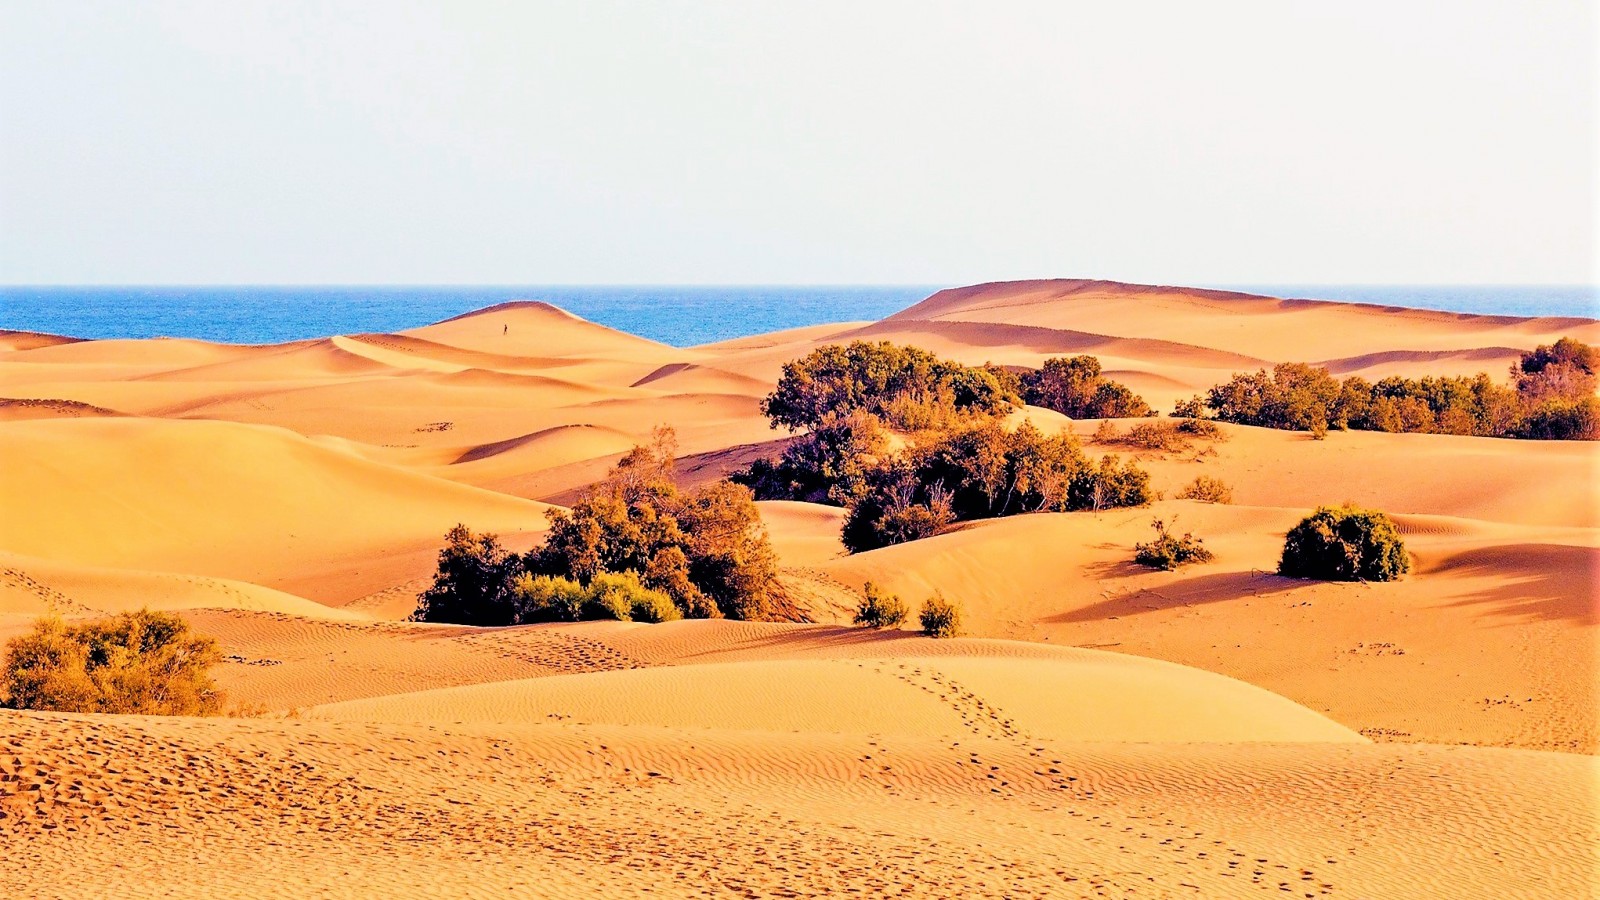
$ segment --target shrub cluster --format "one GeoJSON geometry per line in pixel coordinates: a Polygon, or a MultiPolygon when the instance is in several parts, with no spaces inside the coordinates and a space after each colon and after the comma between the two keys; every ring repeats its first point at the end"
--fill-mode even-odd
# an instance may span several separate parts
{"type": "Polygon", "coordinates": [[[810,430],[791,441],[778,458],[758,460],[729,479],[749,488],[757,499],[795,499],[846,506],[850,509],[840,537],[852,552],[928,537],[953,522],[1037,511],[1061,511],[1143,505],[1152,499],[1147,473],[1112,456],[1091,463],[1072,435],[1046,436],[1030,423],[1008,430],[996,414],[1013,408],[1018,390],[1032,391],[1036,400],[1084,412],[1084,403],[1103,402],[1096,415],[1143,415],[1149,407],[1124,401],[1125,389],[1103,380],[1093,357],[1050,360],[1041,371],[1018,378],[997,367],[972,368],[938,358],[916,348],[858,342],[850,345],[825,347],[786,365],[778,387],[761,405],[774,427],[810,430]],[[910,444],[892,452],[893,443],[910,444]]]}
{"type": "Polygon", "coordinates": [[[872,582],[866,582],[863,587],[863,597],[856,610],[853,621],[857,625],[875,629],[899,627],[907,618],[908,610],[903,601],[896,595],[883,592],[872,582]]]}
{"type": "Polygon", "coordinates": [[[0,703],[9,708],[74,712],[175,715],[208,715],[218,712],[223,701],[209,672],[222,658],[213,639],[191,633],[185,620],[173,614],[144,610],[67,626],[57,619],[39,620],[30,633],[9,641],[0,684],[0,703]]]}
{"type": "Polygon", "coordinates": [[[1212,503],[1231,504],[1233,501],[1232,488],[1220,479],[1212,476],[1200,475],[1192,482],[1176,495],[1178,499],[1189,499],[1212,503]]]}
{"type": "MultiPolygon", "coordinates": [[[[1513,368],[1510,386],[1496,384],[1486,372],[1473,376],[1408,378],[1388,377],[1374,384],[1354,376],[1339,382],[1325,369],[1300,363],[1282,363],[1269,372],[1241,373],[1209,390],[1203,403],[1222,421],[1324,434],[1328,428],[1548,439],[1600,440],[1600,400],[1594,396],[1600,351],[1568,337],[1524,354],[1513,368]]],[[[1198,401],[1181,403],[1173,415],[1198,417],[1198,401]]]]}
{"type": "Polygon", "coordinates": [[[1347,505],[1340,507],[1322,507],[1296,525],[1287,535],[1278,569],[1279,574],[1290,577],[1337,581],[1391,581],[1406,573],[1411,565],[1395,523],[1384,513],[1347,505]]]}
{"type": "Polygon", "coordinates": [[[962,612],[960,606],[944,598],[942,594],[936,591],[934,595],[925,601],[920,611],[919,620],[924,635],[935,638],[949,638],[959,636],[962,630],[962,612]]]}
{"type": "Polygon", "coordinates": [[[1151,542],[1135,544],[1135,561],[1139,564],[1156,569],[1171,570],[1187,564],[1209,562],[1215,555],[1203,545],[1203,540],[1186,531],[1182,536],[1173,534],[1164,520],[1158,518],[1152,523],[1157,536],[1151,542]]]}
{"type": "Polygon", "coordinates": [[[1047,437],[1029,422],[1012,431],[994,419],[947,434],[932,443],[914,447],[870,473],[864,491],[851,502],[841,536],[847,550],[857,552],[930,536],[951,522],[1043,511],[1065,511],[1146,505],[1153,498],[1147,472],[1109,455],[1096,464],[1086,457],[1077,438],[1067,433],[1047,437]]]}
{"type": "Polygon", "coordinates": [[[686,492],[675,483],[672,432],[662,428],[651,447],[635,447],[606,477],[568,510],[550,510],[550,530],[543,545],[520,557],[505,552],[492,535],[476,535],[463,524],[452,530],[440,555],[434,583],[420,595],[415,620],[482,625],[506,625],[557,618],[611,618],[656,621],[671,618],[654,593],[667,596],[678,615],[696,618],[724,617],[755,620],[796,617],[778,586],[776,558],[749,489],[723,480],[686,492]]]}
{"type": "Polygon", "coordinates": [[[632,571],[614,572],[602,571],[593,576],[587,584],[565,577],[522,573],[512,582],[511,593],[517,610],[516,621],[520,623],[592,620],[611,620],[656,623],[681,619],[682,613],[668,594],[645,586],[638,573],[632,571]]]}
{"type": "Polygon", "coordinates": [[[833,418],[859,411],[872,414],[895,428],[910,430],[944,427],[968,415],[1000,413],[1018,403],[1015,377],[996,367],[971,367],[940,358],[919,348],[884,342],[855,341],[847,345],[828,345],[785,365],[775,391],[762,401],[762,410],[774,426],[797,430],[814,428],[833,418]]]}
{"type": "Polygon", "coordinates": [[[1148,404],[1124,385],[1104,378],[1099,360],[1086,354],[1066,358],[1050,358],[1040,368],[1021,375],[1022,395],[1025,403],[1055,410],[1075,419],[1141,417],[1153,414],[1148,404]]]}

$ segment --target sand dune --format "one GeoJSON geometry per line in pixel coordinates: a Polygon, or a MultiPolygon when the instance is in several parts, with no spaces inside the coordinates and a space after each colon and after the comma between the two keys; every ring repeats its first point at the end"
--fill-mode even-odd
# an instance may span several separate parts
{"type": "Polygon", "coordinates": [[[1093,441],[1098,424],[1031,407],[1011,418],[1082,435],[1088,452],[1133,455],[1168,498],[1201,473],[1228,481],[1238,506],[1166,500],[1148,509],[1032,516],[965,525],[927,540],[849,557],[838,542],[841,509],[797,502],[760,503],[788,588],[823,624],[605,622],[485,629],[405,623],[451,524],[496,531],[517,551],[539,540],[547,501],[569,502],[657,424],[676,427],[684,482],[699,484],[785,446],[757,410],[785,363],[825,343],[859,339],[904,341],[972,363],[1035,365],[1052,354],[1087,353],[1161,409],[1240,371],[1289,360],[1323,363],[1340,375],[1502,374],[1519,352],[1565,335],[1600,344],[1595,320],[1492,317],[1088,281],[985,284],[942,292],[880,323],[836,323],[678,350],[588,322],[540,302],[509,303],[406,332],[244,347],[185,340],[93,341],[0,331],[0,640],[23,631],[42,613],[75,618],[143,607],[176,610],[226,653],[216,677],[236,706],[269,711],[260,719],[182,720],[0,712],[0,895],[78,897],[89,884],[120,896],[832,896],[843,895],[1594,897],[1600,694],[1596,578],[1600,565],[1596,444],[1337,432],[1325,439],[1240,426],[1172,453],[1093,441]],[[1272,575],[1284,532],[1313,506],[1350,500],[1394,513],[1412,554],[1413,573],[1393,584],[1317,584],[1272,575]],[[968,638],[842,627],[868,579],[916,604],[936,589],[964,606],[968,638]],[[1150,572],[1130,562],[1157,515],[1203,536],[1217,560],[1175,572],[1150,572]]]}
{"type": "Polygon", "coordinates": [[[10,422],[0,435],[0,503],[9,511],[0,523],[0,550],[66,563],[175,572],[236,579],[289,589],[328,577],[312,594],[318,599],[337,599],[391,584],[397,564],[411,576],[425,570],[443,532],[462,519],[493,530],[533,532],[544,528],[543,506],[384,466],[315,444],[287,431],[229,423],[116,418],[10,422]]]}

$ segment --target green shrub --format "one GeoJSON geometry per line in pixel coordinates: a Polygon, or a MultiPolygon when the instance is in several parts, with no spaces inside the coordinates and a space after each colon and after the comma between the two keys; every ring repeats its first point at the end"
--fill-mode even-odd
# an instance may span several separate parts
{"type": "Polygon", "coordinates": [[[637,572],[626,571],[617,573],[603,572],[596,575],[587,586],[589,596],[583,607],[583,619],[610,619],[656,623],[682,618],[670,597],[665,592],[646,588],[637,572]]]}
{"type": "Polygon", "coordinates": [[[209,673],[222,657],[213,639],[191,633],[186,621],[174,614],[144,610],[68,626],[55,618],[37,621],[32,632],[8,641],[0,690],[0,701],[9,708],[80,712],[173,715],[206,715],[218,712],[223,701],[209,673]]]}
{"type": "Polygon", "coordinates": [[[570,578],[586,585],[601,572],[638,572],[646,587],[668,593],[682,613],[694,617],[728,617],[757,620],[795,617],[799,614],[784,603],[777,581],[777,562],[750,488],[720,480],[686,492],[676,485],[671,431],[662,428],[651,447],[635,447],[607,476],[567,511],[551,510],[551,528],[543,545],[523,557],[523,565],[530,573],[570,578]]]}
{"type": "Polygon", "coordinates": [[[1531,410],[1518,429],[1518,436],[1534,439],[1557,440],[1600,440],[1600,401],[1591,396],[1575,401],[1555,399],[1543,401],[1531,410]]]}
{"type": "Polygon", "coordinates": [[[923,633],[933,638],[948,638],[957,636],[961,633],[962,613],[959,605],[946,600],[938,591],[922,605],[919,618],[923,633]]]}
{"type": "Polygon", "coordinates": [[[1201,475],[1176,495],[1178,499],[1189,499],[1212,503],[1229,504],[1233,502],[1232,488],[1219,478],[1205,475],[1201,475]]]}
{"type": "Polygon", "coordinates": [[[1225,441],[1227,436],[1216,422],[1206,418],[1194,417],[1180,419],[1176,426],[1178,432],[1201,438],[1220,441],[1225,441]]]}
{"type": "Polygon", "coordinates": [[[679,619],[682,615],[666,592],[647,588],[636,572],[602,572],[594,576],[587,585],[564,577],[523,574],[516,579],[512,589],[519,611],[517,623],[607,620],[649,622],[653,623],[679,619]]]}
{"type": "Polygon", "coordinates": [[[897,595],[881,592],[873,582],[866,582],[863,588],[863,598],[858,606],[853,620],[856,625],[877,629],[899,627],[908,616],[908,609],[897,595]]]}
{"type": "Polygon", "coordinates": [[[1166,421],[1154,420],[1134,424],[1122,439],[1124,443],[1145,449],[1164,451],[1179,451],[1189,447],[1190,443],[1176,424],[1166,421]]]}
{"type": "Polygon", "coordinates": [[[464,524],[458,524],[447,533],[445,546],[439,553],[433,584],[418,596],[418,604],[411,617],[416,621],[488,626],[501,626],[516,622],[517,610],[510,591],[512,582],[521,571],[521,562],[502,548],[494,534],[476,534],[464,524]]]}
{"type": "Polygon", "coordinates": [[[579,620],[588,595],[584,586],[578,582],[567,578],[544,575],[535,576],[524,572],[517,576],[511,589],[513,601],[517,611],[513,623],[522,624],[545,622],[567,622],[579,620]]]}
{"type": "Polygon", "coordinates": [[[1202,545],[1204,540],[1187,532],[1180,536],[1170,533],[1166,522],[1158,518],[1152,523],[1157,537],[1149,543],[1140,543],[1135,545],[1135,560],[1138,564],[1157,569],[1171,570],[1187,564],[1209,562],[1214,558],[1214,554],[1202,545]]]}
{"type": "Polygon", "coordinates": [[[776,389],[762,401],[762,411],[774,425],[796,430],[816,427],[831,418],[859,411],[870,413],[899,428],[914,429],[946,425],[962,415],[997,413],[1019,402],[1011,388],[1016,379],[993,367],[970,367],[937,357],[923,349],[884,342],[856,341],[846,345],[828,345],[785,365],[776,389]]]}
{"type": "Polygon", "coordinates": [[[1040,369],[1022,374],[1023,399],[1029,404],[1055,410],[1075,419],[1143,417],[1152,414],[1148,404],[1124,385],[1104,378],[1099,360],[1087,354],[1072,357],[1047,359],[1040,369]]]}
{"type": "Polygon", "coordinates": [[[1408,571],[1410,564],[1403,542],[1392,520],[1384,513],[1348,505],[1341,507],[1322,507],[1295,526],[1287,535],[1278,569],[1279,574],[1290,577],[1336,581],[1391,581],[1408,571]]]}

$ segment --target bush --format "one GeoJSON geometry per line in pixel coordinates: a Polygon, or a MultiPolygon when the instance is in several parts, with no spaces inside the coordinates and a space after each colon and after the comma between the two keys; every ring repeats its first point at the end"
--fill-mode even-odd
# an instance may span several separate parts
{"type": "Polygon", "coordinates": [[[1139,564],[1156,569],[1171,570],[1187,564],[1209,562],[1214,558],[1214,554],[1203,546],[1203,540],[1187,532],[1180,536],[1173,535],[1169,530],[1166,522],[1158,518],[1152,523],[1157,537],[1149,543],[1140,543],[1135,545],[1135,561],[1139,564]]]}
{"type": "Polygon", "coordinates": [[[1099,424],[1091,439],[1093,443],[1101,444],[1116,443],[1120,442],[1122,434],[1115,422],[1109,419],[1102,419],[1099,424]]]}
{"type": "Polygon", "coordinates": [[[567,622],[579,620],[589,595],[584,586],[578,582],[567,578],[544,575],[535,576],[524,572],[515,579],[511,591],[517,614],[511,624],[523,624],[543,622],[567,622]]]}
{"type": "Polygon", "coordinates": [[[1029,404],[1055,410],[1075,419],[1142,417],[1152,413],[1147,403],[1124,385],[1104,378],[1097,358],[1085,354],[1073,357],[1047,359],[1040,369],[1025,373],[1021,379],[1024,401],[1029,404]]]}
{"type": "Polygon", "coordinates": [[[571,579],[544,575],[535,576],[524,573],[514,583],[512,592],[519,609],[517,624],[557,621],[605,620],[648,622],[654,623],[678,619],[682,616],[666,592],[646,588],[636,572],[600,572],[585,585],[571,579]]]}
{"type": "MultiPolygon", "coordinates": [[[[1326,370],[1301,364],[1281,364],[1269,372],[1239,374],[1208,392],[1205,402],[1221,421],[1310,432],[1321,440],[1330,428],[1546,439],[1600,439],[1595,393],[1600,350],[1567,337],[1554,343],[1525,353],[1511,369],[1511,387],[1495,383],[1486,372],[1473,376],[1408,378],[1387,377],[1373,385],[1356,376],[1337,382],[1326,370]]],[[[1188,400],[1174,409],[1174,416],[1189,416],[1198,423],[1198,403],[1188,400]]]]}
{"type": "Polygon", "coordinates": [[[1287,535],[1278,569],[1279,574],[1290,577],[1336,581],[1388,581],[1396,579],[1409,570],[1409,560],[1400,536],[1392,520],[1384,513],[1347,505],[1339,508],[1322,507],[1295,526],[1287,535]]]}
{"type": "Polygon", "coordinates": [[[1216,422],[1209,419],[1195,417],[1197,418],[1183,418],[1176,424],[1177,432],[1201,438],[1220,441],[1225,441],[1227,436],[1216,422]]]}
{"type": "Polygon", "coordinates": [[[1201,475],[1176,495],[1178,499],[1189,499],[1212,503],[1229,504],[1233,502],[1232,488],[1219,478],[1205,475],[1201,475]]]}
{"type": "Polygon", "coordinates": [[[883,342],[856,341],[848,345],[828,345],[785,365],[776,389],[762,401],[761,409],[775,427],[783,426],[793,430],[817,427],[829,419],[858,411],[873,414],[893,426],[914,429],[948,424],[963,415],[996,413],[1019,402],[1011,388],[1016,379],[994,367],[970,367],[940,358],[918,348],[883,342]]]}
{"type": "Polygon", "coordinates": [[[749,487],[757,500],[780,499],[846,505],[864,490],[868,474],[885,458],[888,446],[888,435],[879,419],[869,413],[858,411],[827,418],[812,431],[796,439],[787,446],[778,460],[758,459],[745,468],[729,475],[729,481],[749,487]]]}
{"type": "Polygon", "coordinates": [[[852,502],[841,536],[847,550],[857,552],[930,536],[952,522],[1044,511],[1066,511],[1144,505],[1152,499],[1148,473],[1109,455],[1096,467],[1083,453],[1076,437],[1068,433],[1047,437],[1029,422],[1010,432],[999,422],[992,420],[957,431],[912,451],[873,472],[863,493],[852,502]]]}
{"type": "Polygon", "coordinates": [[[1189,442],[1176,424],[1165,421],[1155,420],[1134,424],[1123,438],[1123,442],[1144,449],[1166,451],[1178,451],[1190,447],[1189,442]]]}
{"type": "Polygon", "coordinates": [[[567,511],[550,511],[551,529],[544,544],[524,557],[523,564],[530,573],[564,577],[586,584],[603,572],[639,574],[645,587],[668,593],[682,614],[692,617],[727,617],[757,620],[794,616],[779,596],[776,558],[749,488],[722,480],[685,493],[676,484],[671,430],[662,429],[651,447],[635,447],[608,476],[567,511]]]}
{"type": "Polygon", "coordinates": [[[949,638],[961,634],[962,611],[958,605],[947,600],[937,592],[923,603],[919,618],[923,633],[933,638],[949,638]]]}
{"type": "Polygon", "coordinates": [[[433,584],[420,595],[412,618],[417,621],[489,626],[510,625],[517,620],[517,608],[510,591],[511,583],[521,571],[521,562],[502,548],[494,534],[476,534],[463,524],[458,524],[446,534],[446,545],[439,553],[433,584]]]}
{"type": "Polygon", "coordinates": [[[12,639],[7,645],[0,699],[8,708],[80,712],[173,715],[209,715],[219,711],[222,701],[209,672],[222,658],[212,638],[192,634],[185,620],[173,614],[144,610],[69,626],[55,619],[39,620],[31,633],[12,639]]]}
{"type": "Polygon", "coordinates": [[[873,582],[867,582],[863,588],[864,597],[858,606],[853,620],[856,625],[875,629],[899,627],[907,618],[908,609],[898,596],[881,592],[873,582]]]}

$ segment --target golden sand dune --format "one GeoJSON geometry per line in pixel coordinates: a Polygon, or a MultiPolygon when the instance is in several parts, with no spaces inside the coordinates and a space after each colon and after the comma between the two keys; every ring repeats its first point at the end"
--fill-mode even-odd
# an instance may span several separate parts
{"type": "Polygon", "coordinates": [[[544,527],[543,506],[386,466],[328,448],[279,429],[230,423],[118,418],[14,422],[0,432],[0,503],[8,512],[0,521],[0,550],[66,563],[187,573],[249,581],[269,586],[296,585],[319,575],[317,599],[346,599],[389,584],[396,555],[419,556],[404,571],[430,558],[444,530],[465,519],[502,532],[536,531],[544,527]]]}
{"type": "Polygon", "coordinates": [[[1162,409],[1240,371],[1287,360],[1326,363],[1338,375],[1502,374],[1517,354],[1565,335],[1600,344],[1596,321],[1478,316],[1098,282],[988,284],[942,292],[884,322],[830,324],[678,350],[603,327],[541,303],[510,303],[398,334],[338,336],[274,346],[230,346],[187,340],[91,341],[0,331],[0,639],[23,632],[39,613],[75,618],[145,606],[177,610],[225,652],[217,678],[234,703],[270,711],[263,719],[199,720],[0,713],[0,895],[253,897],[842,895],[1011,896],[1582,897],[1596,894],[1597,574],[1600,563],[1596,444],[1338,432],[1319,442],[1301,434],[1224,425],[1225,439],[1166,453],[1093,440],[1098,425],[1031,408],[1013,418],[1082,434],[1089,452],[1133,455],[1169,499],[1201,473],[1228,481],[1238,506],[1166,500],[1149,509],[1029,516],[966,525],[932,539],[848,557],[838,541],[842,510],[803,503],[760,504],[787,582],[823,625],[594,623],[482,629],[401,622],[428,578],[444,530],[461,521],[526,550],[545,528],[545,500],[569,502],[658,424],[676,428],[684,481],[698,484],[785,445],[757,411],[784,364],[827,342],[900,340],[973,363],[1036,365],[1047,356],[1085,352],[1162,409]],[[1413,573],[1389,585],[1303,583],[1272,575],[1285,531],[1314,506],[1350,500],[1394,513],[1412,554],[1413,573]],[[935,589],[964,606],[969,639],[842,627],[867,580],[916,605],[935,589]],[[1130,563],[1158,515],[1204,537],[1217,560],[1171,573],[1130,563]]]}
{"type": "Polygon", "coordinates": [[[1060,659],[979,659],[955,657],[743,662],[584,674],[453,688],[342,703],[308,710],[308,716],[382,722],[559,722],[762,731],[948,736],[969,734],[1020,735],[1053,740],[1144,741],[1330,741],[1361,740],[1349,730],[1260,689],[1194,669],[1082,649],[1060,659]]]}
{"type": "Polygon", "coordinates": [[[972,734],[956,739],[893,735],[761,733],[608,726],[161,719],[0,713],[0,793],[8,851],[0,869],[0,889],[10,895],[80,897],[86,879],[129,897],[485,896],[524,892],[551,897],[888,894],[906,891],[927,896],[1444,896],[1472,898],[1593,896],[1591,785],[1599,773],[1592,758],[1515,751],[1351,744],[1100,744],[972,734]]]}

